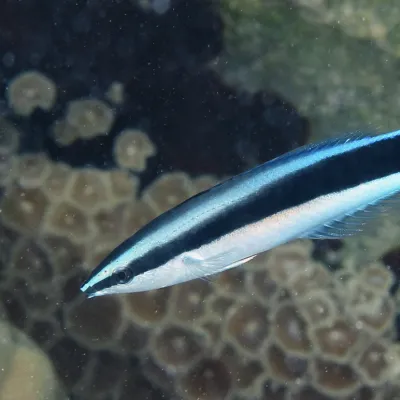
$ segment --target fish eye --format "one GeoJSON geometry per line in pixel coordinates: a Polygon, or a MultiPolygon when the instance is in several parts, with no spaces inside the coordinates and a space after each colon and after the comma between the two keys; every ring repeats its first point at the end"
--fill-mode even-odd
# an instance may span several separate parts
{"type": "Polygon", "coordinates": [[[123,284],[127,283],[133,278],[133,274],[131,270],[132,269],[126,268],[115,273],[117,283],[119,284],[123,284]]]}

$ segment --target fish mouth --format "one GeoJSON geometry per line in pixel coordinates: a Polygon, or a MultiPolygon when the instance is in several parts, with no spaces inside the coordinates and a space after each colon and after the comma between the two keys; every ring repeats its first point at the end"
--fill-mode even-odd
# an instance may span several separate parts
{"type": "Polygon", "coordinates": [[[97,291],[95,285],[93,286],[91,286],[89,282],[84,282],[86,283],[82,284],[80,288],[81,292],[85,294],[87,298],[92,298],[96,296],[97,291]]]}
{"type": "Polygon", "coordinates": [[[81,292],[82,292],[88,297],[86,298],[91,298],[105,294],[104,291],[109,288],[113,286],[115,283],[115,276],[105,277],[102,281],[92,282],[94,280],[90,278],[80,287],[81,292]]]}

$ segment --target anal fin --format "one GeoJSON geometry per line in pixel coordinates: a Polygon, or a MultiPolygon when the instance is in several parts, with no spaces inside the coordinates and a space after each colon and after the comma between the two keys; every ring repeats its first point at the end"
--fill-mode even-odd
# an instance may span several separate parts
{"type": "Polygon", "coordinates": [[[248,257],[238,261],[234,263],[227,266],[220,271],[225,271],[225,270],[233,268],[248,262],[257,256],[255,255],[248,257]]]}
{"type": "Polygon", "coordinates": [[[376,224],[378,218],[388,214],[400,206],[400,195],[399,191],[395,191],[395,192],[385,197],[368,204],[364,207],[356,209],[354,212],[345,214],[314,229],[301,235],[301,238],[316,239],[335,239],[353,236],[360,233],[365,233],[371,230],[376,224]]]}

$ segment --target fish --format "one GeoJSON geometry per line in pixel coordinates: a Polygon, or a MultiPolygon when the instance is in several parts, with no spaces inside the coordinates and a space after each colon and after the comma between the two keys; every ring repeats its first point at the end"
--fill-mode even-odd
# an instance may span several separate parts
{"type": "Polygon", "coordinates": [[[377,135],[353,133],[341,137],[303,146],[226,180],[192,197],[154,219],[114,249],[93,271],[80,288],[89,297],[155,290],[199,278],[206,279],[210,276],[246,263],[259,254],[295,239],[336,239],[363,233],[376,223],[376,218],[385,213],[391,212],[399,203],[400,181],[400,130],[377,135]]]}

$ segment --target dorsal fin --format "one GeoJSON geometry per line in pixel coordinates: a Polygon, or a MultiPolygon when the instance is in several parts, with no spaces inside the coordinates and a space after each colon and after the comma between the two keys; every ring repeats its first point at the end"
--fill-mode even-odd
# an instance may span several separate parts
{"type": "Polygon", "coordinates": [[[315,151],[324,149],[331,148],[344,144],[349,144],[358,141],[362,139],[370,139],[377,135],[369,133],[363,133],[356,131],[357,132],[348,133],[336,138],[330,138],[320,142],[312,143],[302,146],[280,156],[273,160],[280,161],[284,161],[288,158],[290,158],[293,156],[304,155],[315,151]]]}

